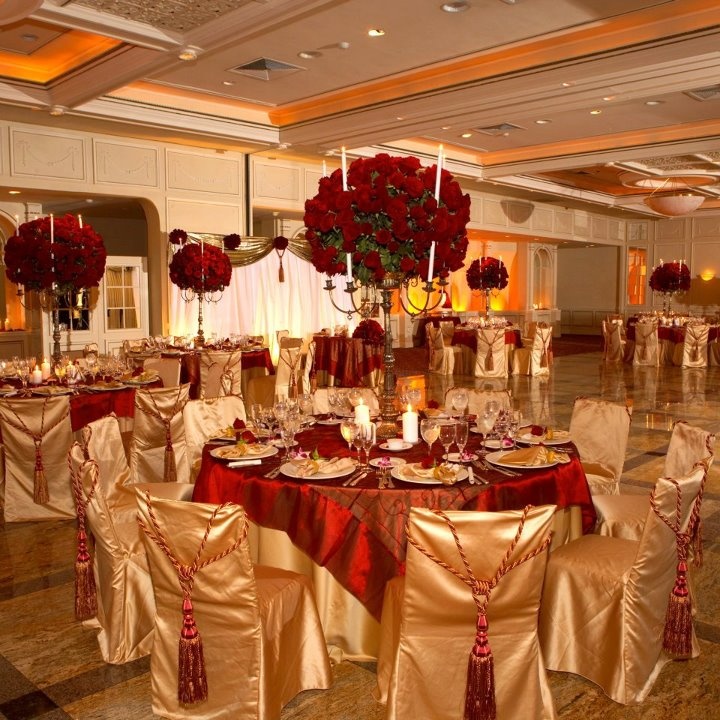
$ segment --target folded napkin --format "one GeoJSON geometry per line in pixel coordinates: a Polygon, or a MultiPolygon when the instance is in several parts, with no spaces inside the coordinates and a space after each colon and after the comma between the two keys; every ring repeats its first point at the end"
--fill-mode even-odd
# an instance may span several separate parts
{"type": "Polygon", "coordinates": [[[224,459],[238,459],[258,455],[267,452],[267,446],[259,443],[239,443],[237,444],[219,448],[215,451],[215,455],[224,459]]]}
{"type": "Polygon", "coordinates": [[[299,477],[309,477],[318,474],[324,474],[339,473],[355,467],[356,463],[352,458],[335,458],[327,459],[321,458],[316,460],[309,458],[304,458],[300,459],[295,459],[291,461],[299,477]]]}
{"type": "Polygon", "coordinates": [[[410,481],[416,478],[432,479],[437,480],[446,485],[451,485],[456,482],[461,469],[460,465],[445,463],[429,468],[423,468],[419,463],[409,463],[396,468],[396,471],[403,477],[410,481]]]}
{"type": "Polygon", "coordinates": [[[502,456],[502,463],[520,466],[529,467],[540,465],[544,465],[553,462],[564,463],[569,462],[569,457],[566,453],[541,445],[530,447],[508,452],[502,456]]]}

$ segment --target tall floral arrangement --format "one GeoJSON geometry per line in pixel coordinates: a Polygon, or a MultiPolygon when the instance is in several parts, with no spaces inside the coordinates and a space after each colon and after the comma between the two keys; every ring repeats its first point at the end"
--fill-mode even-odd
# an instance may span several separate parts
{"type": "Polygon", "coordinates": [[[434,244],[433,276],[446,277],[449,273],[462,267],[468,244],[466,226],[470,218],[470,198],[447,171],[442,171],[437,201],[433,192],[436,182],[436,167],[424,168],[416,157],[395,157],[385,154],[379,154],[372,158],[361,158],[351,162],[345,180],[341,170],[335,170],[331,176],[321,178],[317,194],[306,202],[304,220],[307,229],[306,236],[312,250],[312,263],[319,272],[334,275],[348,273],[348,254],[352,265],[352,276],[364,283],[378,283],[390,272],[404,280],[419,276],[425,280],[430,270],[430,254],[434,244]]]}
{"type": "Polygon", "coordinates": [[[170,280],[181,289],[192,291],[198,295],[206,293],[220,292],[224,290],[230,282],[232,274],[232,268],[229,257],[220,247],[207,243],[189,242],[186,231],[175,229],[170,235],[170,243],[181,247],[173,254],[169,269],[170,280]]]}
{"type": "Polygon", "coordinates": [[[689,291],[691,284],[691,278],[689,269],[685,263],[676,261],[664,263],[661,261],[659,265],[655,267],[650,277],[649,282],[650,287],[653,291],[665,294],[670,294],[689,291]]]}
{"type": "Polygon", "coordinates": [[[470,265],[466,273],[467,284],[471,290],[479,290],[484,291],[504,289],[508,285],[509,277],[505,264],[500,260],[493,257],[483,257],[473,261],[470,265]]]}
{"type": "Polygon", "coordinates": [[[385,338],[385,333],[382,326],[378,322],[371,318],[366,318],[360,322],[353,332],[352,337],[362,339],[371,344],[382,344],[385,338]]]}
{"type": "Polygon", "coordinates": [[[68,214],[62,217],[46,216],[21,224],[15,233],[6,241],[4,257],[6,277],[12,282],[29,291],[66,293],[97,286],[104,275],[107,254],[102,237],[87,223],[83,224],[75,215],[68,214]]]}

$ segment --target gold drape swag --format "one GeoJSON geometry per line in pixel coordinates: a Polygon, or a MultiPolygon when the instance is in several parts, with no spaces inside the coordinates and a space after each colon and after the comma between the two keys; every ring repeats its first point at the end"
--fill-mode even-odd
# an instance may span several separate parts
{"type": "MultiPolygon", "coordinates": [[[[273,243],[273,238],[265,237],[242,236],[242,241],[237,250],[225,250],[233,267],[241,267],[253,264],[264,258],[274,250],[273,243]]],[[[304,233],[300,236],[289,239],[287,250],[294,255],[310,263],[312,251],[304,233]]],[[[203,233],[187,232],[190,241],[198,243],[202,242],[211,244],[223,249],[223,235],[203,233]]]]}

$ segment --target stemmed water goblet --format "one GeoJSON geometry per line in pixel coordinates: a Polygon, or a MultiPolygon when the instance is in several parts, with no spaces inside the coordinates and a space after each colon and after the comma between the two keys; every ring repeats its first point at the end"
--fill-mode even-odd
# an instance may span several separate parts
{"type": "Polygon", "coordinates": [[[376,441],[376,427],[374,423],[366,424],[368,423],[360,424],[360,429],[359,434],[361,435],[362,447],[365,452],[365,462],[363,466],[366,470],[370,468],[370,453],[376,441]]]}
{"type": "Polygon", "coordinates": [[[421,420],[420,427],[421,436],[428,446],[428,455],[432,455],[432,446],[439,436],[440,432],[440,426],[438,420],[434,418],[425,418],[421,420]]]}
{"type": "Polygon", "coordinates": [[[299,422],[297,417],[286,416],[279,424],[281,440],[285,449],[284,461],[290,460],[290,449],[294,446],[295,436],[299,428],[299,422]]]}
{"type": "Polygon", "coordinates": [[[449,461],[450,448],[455,441],[456,437],[456,427],[454,421],[445,421],[439,424],[439,439],[445,450],[444,458],[449,461]]]}
{"type": "Polygon", "coordinates": [[[333,421],[336,420],[336,410],[338,406],[338,395],[337,388],[333,387],[327,387],[327,396],[329,413],[330,417],[329,419],[333,421]]]}
{"type": "Polygon", "coordinates": [[[359,427],[353,419],[348,418],[342,420],[340,428],[342,437],[348,444],[349,451],[352,451],[353,442],[359,430],[359,427]]]}
{"type": "Polygon", "coordinates": [[[496,414],[492,412],[489,407],[491,403],[488,401],[482,413],[478,415],[477,424],[478,429],[482,434],[482,452],[487,452],[488,445],[487,444],[488,437],[492,432],[495,424],[496,414]]]}
{"type": "Polygon", "coordinates": [[[461,388],[460,389],[456,389],[452,397],[452,406],[459,416],[463,416],[468,405],[469,401],[467,389],[461,388]]]}

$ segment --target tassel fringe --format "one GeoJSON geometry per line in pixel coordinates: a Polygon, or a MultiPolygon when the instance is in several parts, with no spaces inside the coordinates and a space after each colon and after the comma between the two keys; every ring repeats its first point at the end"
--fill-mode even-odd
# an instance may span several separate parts
{"type": "Polygon", "coordinates": [[[177,474],[174,451],[172,445],[170,445],[165,447],[164,460],[164,467],[163,482],[177,482],[177,474]]]}
{"type": "Polygon", "coordinates": [[[703,563],[703,552],[702,529],[702,521],[699,516],[696,524],[692,539],[693,565],[698,568],[702,567],[703,563]]]}
{"type": "Polygon", "coordinates": [[[676,582],[669,598],[663,637],[663,649],[669,654],[677,658],[689,658],[692,651],[692,604],[686,581],[687,566],[685,561],[678,562],[676,582]]]}
{"type": "Polygon", "coordinates": [[[208,690],[203,651],[202,641],[194,619],[192,603],[188,597],[183,600],[183,626],[179,643],[178,686],[178,699],[181,704],[188,705],[204,701],[208,696],[208,690]]]}
{"type": "Polygon", "coordinates": [[[494,362],[492,350],[488,350],[487,354],[486,354],[484,363],[486,371],[494,371],[494,362]]]}
{"type": "Polygon", "coordinates": [[[39,466],[36,464],[34,476],[34,483],[33,487],[34,499],[34,504],[47,504],[49,501],[49,495],[47,482],[41,462],[39,466]]]}
{"type": "Polygon", "coordinates": [[[280,283],[284,283],[285,281],[284,269],[282,264],[282,260],[280,260],[278,275],[278,279],[280,283]]]}
{"type": "Polygon", "coordinates": [[[97,595],[92,560],[87,547],[87,536],[84,530],[79,530],[77,537],[78,548],[75,565],[75,615],[77,620],[87,620],[97,615],[97,595]]]}
{"type": "Polygon", "coordinates": [[[543,350],[540,360],[540,367],[544,368],[548,367],[548,358],[547,351],[543,350]]]}
{"type": "Polygon", "coordinates": [[[488,621],[484,615],[478,615],[476,642],[470,653],[468,663],[464,720],[496,720],[497,714],[495,697],[494,660],[487,636],[488,621]]]}

